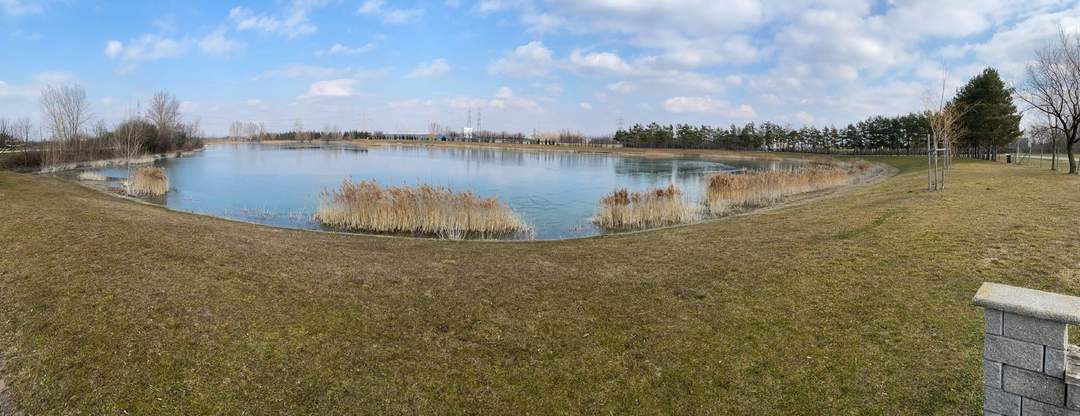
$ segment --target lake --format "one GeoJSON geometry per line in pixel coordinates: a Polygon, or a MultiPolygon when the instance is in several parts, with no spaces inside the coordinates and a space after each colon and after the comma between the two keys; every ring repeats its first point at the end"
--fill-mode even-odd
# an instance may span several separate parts
{"type": "MultiPolygon", "coordinates": [[[[456,191],[471,191],[483,197],[493,196],[505,203],[535,230],[533,238],[547,240],[597,235],[605,232],[589,222],[601,198],[616,189],[643,190],[675,183],[691,201],[701,201],[707,176],[721,172],[792,169],[802,166],[801,162],[740,158],[709,160],[686,158],[659,158],[605,153],[395,144],[365,146],[349,144],[297,145],[265,144],[215,144],[192,156],[157,161],[157,165],[166,169],[171,183],[171,191],[163,198],[154,201],[173,209],[214,215],[276,226],[309,229],[322,228],[311,218],[319,206],[322,191],[339,186],[345,178],[376,181],[384,186],[426,184],[448,187],[456,191]]],[[[127,168],[107,168],[96,170],[110,177],[110,186],[119,186],[118,178],[127,177],[127,168]]]]}

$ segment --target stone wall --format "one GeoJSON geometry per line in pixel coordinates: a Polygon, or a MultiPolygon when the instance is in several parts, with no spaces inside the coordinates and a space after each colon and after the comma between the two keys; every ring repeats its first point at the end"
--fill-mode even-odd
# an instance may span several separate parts
{"type": "Polygon", "coordinates": [[[1080,323],[1080,298],[985,282],[974,298],[974,304],[984,307],[984,345],[982,362],[984,375],[984,413],[988,416],[1080,415],[1080,375],[1068,368],[1074,362],[1080,364],[1080,351],[1068,345],[1067,325],[1080,323]]]}

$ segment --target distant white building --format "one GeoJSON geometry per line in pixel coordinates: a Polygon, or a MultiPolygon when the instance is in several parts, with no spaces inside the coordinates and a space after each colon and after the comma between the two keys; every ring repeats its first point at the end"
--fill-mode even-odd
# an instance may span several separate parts
{"type": "Polygon", "coordinates": [[[465,140],[471,140],[473,137],[473,128],[471,127],[464,127],[463,130],[463,136],[465,140]]]}

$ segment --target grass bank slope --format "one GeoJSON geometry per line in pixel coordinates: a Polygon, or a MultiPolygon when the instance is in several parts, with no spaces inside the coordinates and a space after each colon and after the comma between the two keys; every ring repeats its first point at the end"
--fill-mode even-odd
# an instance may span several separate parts
{"type": "Polygon", "coordinates": [[[978,414],[981,410],[981,311],[968,303],[981,281],[989,280],[1080,295],[1080,180],[1040,170],[971,162],[957,163],[944,192],[926,193],[925,162],[915,158],[880,159],[902,169],[897,176],[826,199],[692,226],[572,241],[517,243],[453,242],[338,235],[274,229],[207,218],[124,201],[59,180],[0,172],[0,359],[10,401],[29,414],[476,414],[978,414]]]}

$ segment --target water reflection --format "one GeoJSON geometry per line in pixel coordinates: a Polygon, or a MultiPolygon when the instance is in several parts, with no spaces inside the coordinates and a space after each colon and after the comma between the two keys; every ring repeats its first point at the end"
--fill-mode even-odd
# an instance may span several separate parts
{"type": "MultiPolygon", "coordinates": [[[[339,186],[343,179],[374,180],[385,185],[411,185],[425,183],[472,191],[482,196],[494,196],[505,202],[535,229],[537,239],[555,239],[600,234],[600,230],[589,222],[601,197],[619,187],[637,190],[674,183],[683,189],[687,198],[699,200],[704,190],[704,180],[708,175],[719,172],[794,168],[793,162],[750,159],[713,160],[639,157],[608,154],[485,148],[390,145],[367,147],[352,145],[280,145],[232,144],[211,146],[195,156],[158,162],[168,171],[173,189],[160,203],[176,209],[205,213],[273,225],[300,228],[319,228],[311,219],[319,204],[321,191],[339,186]]],[[[128,176],[126,169],[104,169],[106,176],[121,178],[128,176]]]]}

